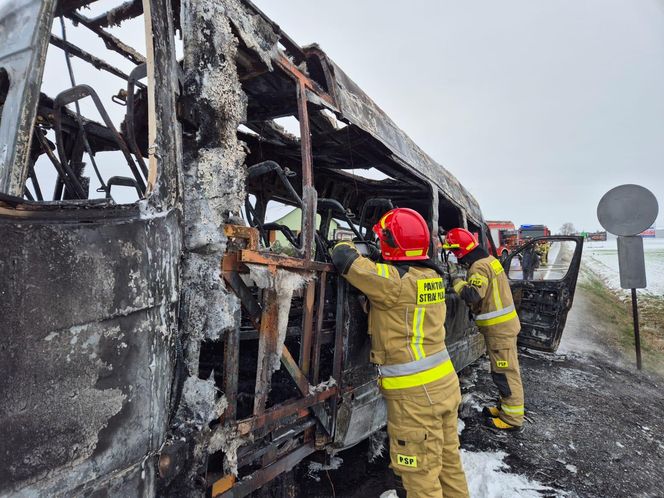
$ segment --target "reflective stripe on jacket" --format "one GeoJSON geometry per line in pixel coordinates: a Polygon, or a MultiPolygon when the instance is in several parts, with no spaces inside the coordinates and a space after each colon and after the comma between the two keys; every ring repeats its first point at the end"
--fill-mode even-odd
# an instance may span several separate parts
{"type": "Polygon", "coordinates": [[[416,261],[406,270],[387,263],[378,263],[360,255],[352,244],[346,242],[336,245],[332,259],[342,275],[352,285],[365,294],[371,303],[368,328],[372,343],[370,361],[380,366],[382,389],[404,389],[431,383],[455,371],[445,347],[445,285],[440,275],[430,268],[416,266],[416,261]]]}
{"type": "Polygon", "coordinates": [[[490,255],[476,261],[469,268],[467,281],[460,280],[455,283],[455,291],[459,292],[466,286],[472,286],[480,297],[480,301],[472,306],[476,323],[483,333],[495,336],[510,337],[517,335],[520,330],[520,323],[515,309],[509,281],[499,260],[490,255]]]}

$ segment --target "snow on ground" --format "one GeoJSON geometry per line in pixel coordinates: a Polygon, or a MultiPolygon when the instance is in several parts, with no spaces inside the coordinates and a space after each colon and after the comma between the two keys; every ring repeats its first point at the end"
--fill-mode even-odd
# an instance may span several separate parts
{"type": "Polygon", "coordinates": [[[392,489],[382,493],[379,498],[399,498],[397,493],[396,490],[392,489]]]}
{"type": "MultiPolygon", "coordinates": [[[[585,241],[583,252],[583,265],[602,279],[611,289],[620,290],[620,285],[617,248],[617,242],[615,239],[606,241],[585,241]]],[[[647,283],[647,288],[641,291],[660,296],[664,295],[664,239],[646,239],[644,241],[644,248],[647,283]]]]}
{"type": "MultiPolygon", "coordinates": [[[[554,494],[559,497],[566,496],[566,493],[560,491],[544,485],[536,481],[530,480],[523,476],[506,472],[510,467],[503,461],[507,455],[505,452],[474,452],[461,449],[461,456],[468,484],[470,498],[542,498],[543,494],[548,497],[554,494]]],[[[392,489],[382,493],[379,498],[398,498],[396,491],[392,489]]]]}
{"type": "Polygon", "coordinates": [[[502,461],[508,455],[504,452],[473,452],[461,449],[461,456],[468,483],[469,490],[471,498],[510,498],[514,497],[527,498],[542,498],[542,491],[549,495],[554,492],[556,496],[565,496],[565,493],[543,485],[536,481],[530,480],[523,476],[504,472],[510,467],[502,461]]]}

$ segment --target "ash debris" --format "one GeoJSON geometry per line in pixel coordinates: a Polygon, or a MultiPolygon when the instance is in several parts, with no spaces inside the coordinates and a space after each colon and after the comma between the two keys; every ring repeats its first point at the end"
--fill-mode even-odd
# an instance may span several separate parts
{"type": "MultiPolygon", "coordinates": [[[[265,266],[249,264],[250,278],[258,288],[265,289],[269,288],[276,290],[278,314],[277,324],[278,336],[276,349],[269,362],[273,371],[279,370],[282,361],[280,361],[288,326],[288,319],[292,301],[293,293],[297,290],[301,289],[314,277],[311,275],[304,275],[297,272],[290,271],[283,269],[278,269],[275,274],[271,273],[269,269],[265,266]]],[[[259,357],[263,356],[259,351],[259,357]]]]}
{"type": "Polygon", "coordinates": [[[206,380],[198,378],[200,347],[203,340],[220,340],[226,331],[234,327],[239,310],[239,299],[227,290],[220,276],[220,263],[226,250],[225,224],[238,213],[244,200],[245,158],[244,144],[237,139],[237,128],[246,116],[247,99],[242,91],[235,64],[238,42],[227,14],[228,2],[221,3],[207,0],[185,0],[181,9],[181,24],[185,44],[183,106],[188,111],[187,121],[191,126],[183,130],[183,183],[184,244],[181,271],[181,305],[180,316],[186,369],[190,376],[185,379],[182,390],[182,400],[174,422],[173,441],[185,436],[191,443],[186,450],[188,460],[194,463],[169,491],[171,495],[197,496],[203,494],[205,489],[203,478],[207,456],[217,451],[224,451],[227,467],[237,473],[236,450],[244,441],[235,434],[227,434],[222,427],[210,428],[210,422],[218,420],[227,405],[226,398],[218,395],[213,376],[206,380]]]}

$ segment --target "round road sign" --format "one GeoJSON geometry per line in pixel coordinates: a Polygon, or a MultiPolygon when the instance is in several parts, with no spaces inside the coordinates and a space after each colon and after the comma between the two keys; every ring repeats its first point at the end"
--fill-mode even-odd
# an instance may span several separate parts
{"type": "Polygon", "coordinates": [[[627,184],[613,188],[604,195],[597,206],[597,216],[600,223],[608,232],[621,236],[637,235],[653,225],[658,215],[658,204],[654,195],[647,189],[641,186],[632,184],[627,184]]]}

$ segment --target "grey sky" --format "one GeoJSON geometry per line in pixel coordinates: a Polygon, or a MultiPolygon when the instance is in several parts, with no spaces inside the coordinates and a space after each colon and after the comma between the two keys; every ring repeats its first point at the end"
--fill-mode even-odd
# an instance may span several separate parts
{"type": "MultiPolygon", "coordinates": [[[[403,2],[368,0],[338,0],[333,4],[299,0],[256,0],[256,4],[301,45],[316,42],[431,156],[446,167],[476,196],[487,219],[511,219],[516,224],[545,223],[555,231],[568,220],[579,229],[600,229],[595,212],[600,197],[611,188],[622,183],[639,183],[654,191],[664,212],[664,2],[653,0],[489,0],[461,2],[451,0],[403,2]]],[[[657,225],[664,226],[664,214],[660,214],[657,225]]]]}

